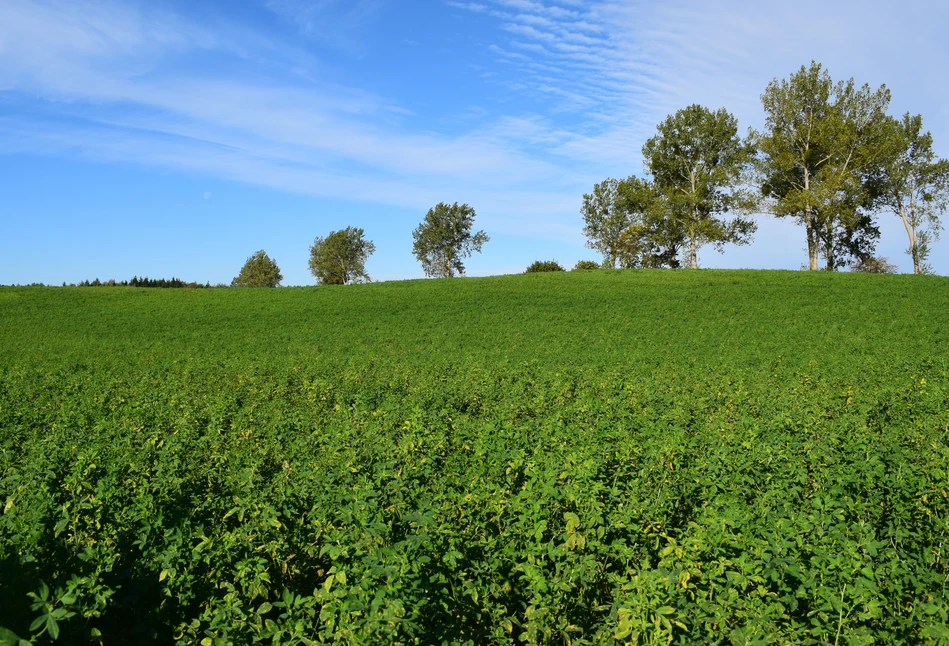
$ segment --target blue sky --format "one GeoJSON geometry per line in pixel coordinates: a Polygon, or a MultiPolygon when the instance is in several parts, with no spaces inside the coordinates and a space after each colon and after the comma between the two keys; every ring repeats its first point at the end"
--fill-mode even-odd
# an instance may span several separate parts
{"type": "MultiPolygon", "coordinates": [[[[492,240],[468,264],[469,276],[519,272],[533,260],[554,258],[566,265],[598,255],[585,248],[579,209],[582,194],[603,178],[642,174],[641,146],[665,116],[692,103],[728,108],[744,128],[763,126],[759,96],[768,82],[816,59],[834,76],[892,88],[891,114],[921,113],[941,156],[949,156],[949,87],[945,73],[949,3],[908,0],[900,3],[808,0],[792,3],[689,0],[662,3],[577,0],[264,0],[245,2],[1,0],[0,13],[0,284],[176,276],[187,280],[229,282],[249,255],[263,247],[280,265],[288,285],[314,284],[306,266],[312,238],[349,225],[363,227],[378,249],[366,268],[375,280],[421,277],[410,234],[429,208],[439,201],[471,203],[492,240]]],[[[701,266],[798,269],[806,260],[803,231],[792,223],[761,216],[756,241],[748,247],[701,251],[701,266]]],[[[908,271],[904,231],[894,215],[881,215],[883,238],[877,250],[908,271]]],[[[932,261],[938,273],[949,274],[949,236],[935,244],[932,261]]]]}

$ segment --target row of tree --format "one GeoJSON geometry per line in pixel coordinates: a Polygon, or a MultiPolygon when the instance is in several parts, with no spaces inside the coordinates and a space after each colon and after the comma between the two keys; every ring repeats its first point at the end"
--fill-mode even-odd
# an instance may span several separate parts
{"type": "MultiPolygon", "coordinates": [[[[880,233],[875,216],[886,211],[902,218],[915,273],[929,273],[930,245],[943,228],[939,217],[949,204],[949,162],[934,155],[932,134],[923,131],[921,116],[908,113],[899,120],[887,114],[891,94],[886,87],[857,86],[852,79],[835,83],[819,63],[813,62],[785,79],[771,81],[762,95],[766,129],[739,136],[737,119],[724,108],[715,111],[693,104],[667,117],[642,147],[646,179],[635,176],[620,180],[608,178],[583,195],[581,210],[587,246],[602,253],[605,267],[698,267],[698,251],[707,244],[721,251],[726,244],[750,244],[757,227],[752,215],[763,212],[803,224],[810,269],[838,269],[848,264],[860,271],[891,271],[893,266],[873,256],[880,233]]],[[[449,277],[465,274],[464,261],[490,240],[484,231],[472,232],[475,216],[472,206],[437,203],[413,232],[413,252],[428,277],[449,277]]],[[[310,248],[309,269],[322,286],[370,281],[364,265],[376,247],[361,228],[348,227],[316,238],[310,248]]],[[[262,250],[250,256],[230,286],[278,287],[283,278],[275,261],[262,250]]],[[[136,278],[133,282],[152,287],[149,280],[136,278]]],[[[542,262],[531,271],[551,270],[542,262]]],[[[186,286],[175,279],[167,286],[186,286]]]]}
{"type": "MultiPolygon", "coordinates": [[[[451,277],[465,274],[464,260],[482,248],[489,238],[484,231],[472,232],[476,211],[467,204],[449,204],[440,202],[426,213],[425,218],[413,232],[413,253],[420,262],[426,277],[451,277]]],[[[369,256],[376,251],[375,244],[366,238],[363,228],[350,227],[329,233],[326,237],[317,236],[310,248],[309,269],[320,285],[338,285],[370,281],[365,266],[369,256]]],[[[235,287],[277,287],[283,278],[277,263],[261,250],[248,258],[237,277],[230,284],[235,287]]]]}
{"type": "Polygon", "coordinates": [[[880,232],[874,217],[888,211],[900,217],[906,229],[915,274],[929,272],[930,243],[941,231],[940,215],[949,203],[949,161],[937,158],[932,149],[932,135],[922,130],[922,116],[907,114],[900,120],[887,115],[891,92],[885,87],[856,86],[853,79],[835,83],[819,63],[813,62],[786,79],[770,82],[761,98],[766,116],[764,132],[750,130],[746,138],[739,137],[737,120],[725,108],[715,111],[694,104],[666,118],[642,148],[647,178],[605,179],[584,196],[581,211],[589,246],[604,255],[604,265],[628,267],[697,266],[697,251],[704,245],[748,244],[757,227],[751,215],[761,213],[790,218],[804,226],[810,270],[818,269],[821,258],[827,270],[871,261],[880,232]]]}
{"type": "MultiPolygon", "coordinates": [[[[133,276],[131,280],[122,280],[118,281],[111,279],[101,281],[97,278],[91,281],[85,280],[78,283],[71,284],[72,287],[124,286],[150,288],[211,288],[210,282],[204,284],[186,281],[174,277],[170,279],[153,279],[146,277],[133,276]]],[[[64,281],[62,287],[68,286],[64,281]]],[[[42,286],[42,283],[36,284],[42,286]]]]}

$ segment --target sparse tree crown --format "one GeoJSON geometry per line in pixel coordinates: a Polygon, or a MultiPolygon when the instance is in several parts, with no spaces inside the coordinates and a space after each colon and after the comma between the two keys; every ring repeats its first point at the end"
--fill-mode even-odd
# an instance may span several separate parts
{"type": "Polygon", "coordinates": [[[476,214],[473,208],[466,204],[460,205],[456,202],[450,205],[441,202],[428,211],[423,221],[413,232],[413,253],[421,263],[426,276],[435,277],[451,277],[464,274],[465,270],[463,259],[471,256],[473,252],[480,252],[482,247],[489,239],[485,231],[471,232],[476,214]]]}
{"type": "Polygon", "coordinates": [[[317,236],[310,248],[309,269],[321,285],[344,284],[358,282],[369,282],[370,278],[365,269],[365,264],[369,256],[376,251],[374,243],[364,238],[364,230],[360,228],[348,227],[338,231],[332,231],[324,238],[317,236]]]}

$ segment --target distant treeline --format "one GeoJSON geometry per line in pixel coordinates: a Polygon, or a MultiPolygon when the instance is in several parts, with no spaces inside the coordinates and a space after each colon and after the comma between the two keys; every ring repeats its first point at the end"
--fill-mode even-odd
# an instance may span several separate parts
{"type": "MultiPolygon", "coordinates": [[[[85,280],[77,284],[69,285],[81,287],[114,286],[145,287],[148,288],[209,288],[213,286],[208,282],[204,284],[193,282],[187,282],[175,277],[168,279],[163,278],[155,279],[134,276],[131,280],[118,281],[111,279],[105,281],[101,281],[97,278],[92,281],[85,280]]],[[[217,285],[223,287],[226,285],[217,285]]],[[[62,286],[66,286],[65,282],[62,286]]]]}

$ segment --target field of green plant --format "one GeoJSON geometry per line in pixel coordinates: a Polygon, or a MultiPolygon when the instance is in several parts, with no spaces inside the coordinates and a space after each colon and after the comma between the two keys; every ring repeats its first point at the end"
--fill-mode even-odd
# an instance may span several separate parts
{"type": "Polygon", "coordinates": [[[0,642],[240,644],[254,643],[425,644],[844,644],[949,643],[949,278],[812,272],[644,270],[569,272],[312,288],[260,289],[0,288],[0,642]]]}

